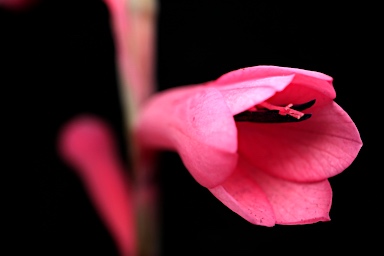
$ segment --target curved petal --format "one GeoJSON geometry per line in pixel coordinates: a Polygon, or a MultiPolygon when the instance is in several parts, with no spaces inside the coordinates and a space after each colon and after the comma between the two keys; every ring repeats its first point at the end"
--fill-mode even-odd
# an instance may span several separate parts
{"type": "Polygon", "coordinates": [[[203,186],[207,188],[212,188],[225,181],[234,171],[237,163],[238,154],[224,151],[213,147],[201,142],[193,140],[187,137],[182,132],[175,131],[173,135],[178,145],[177,150],[184,164],[194,178],[203,186]]]}
{"type": "MultiPolygon", "coordinates": [[[[315,99],[317,103],[308,111],[312,111],[316,108],[320,108],[329,103],[332,102],[335,97],[335,92],[333,87],[326,87],[320,84],[323,82],[308,81],[306,84],[298,83],[297,79],[293,79],[292,83],[288,86],[282,91],[278,92],[268,99],[268,102],[275,105],[283,106],[287,105],[291,103],[296,104],[304,103],[315,99]],[[315,86],[317,82],[318,86],[315,86]]],[[[297,78],[297,76],[294,77],[297,78]]]]}
{"type": "Polygon", "coordinates": [[[280,179],[269,175],[249,165],[243,164],[244,171],[257,183],[266,195],[273,209],[275,216],[276,224],[292,225],[295,224],[309,224],[321,221],[330,221],[329,213],[332,202],[332,190],[328,180],[323,180],[318,182],[304,183],[298,183],[280,179]]]}
{"type": "Polygon", "coordinates": [[[332,77],[319,72],[306,70],[302,69],[293,68],[267,65],[256,66],[252,67],[244,68],[229,72],[225,74],[220,77],[215,81],[217,85],[221,84],[221,85],[237,83],[237,82],[263,78],[277,76],[282,76],[294,74],[300,75],[303,77],[309,77],[329,82],[332,82],[332,77]]]}
{"type": "Polygon", "coordinates": [[[316,98],[318,106],[322,105],[323,100],[328,101],[335,98],[336,94],[332,84],[333,78],[322,73],[300,69],[274,66],[257,66],[253,67],[245,68],[230,72],[222,76],[213,82],[217,86],[240,85],[248,83],[251,84],[260,79],[289,76],[294,75],[290,85],[287,89],[281,90],[280,87],[276,87],[280,83],[270,83],[270,86],[275,87],[277,92],[282,91],[280,94],[278,92],[271,103],[284,104],[293,103],[287,101],[294,101],[298,99],[301,102],[305,102],[314,99],[312,94],[316,94],[317,98],[316,98]],[[304,94],[311,92],[311,94],[304,94]],[[306,96],[303,99],[302,96],[306,96]]]}
{"type": "MultiPolygon", "coordinates": [[[[287,75],[285,76],[277,76],[265,78],[243,81],[237,82],[232,84],[216,86],[216,87],[223,95],[229,108],[230,108],[233,115],[235,115],[263,102],[267,99],[274,95],[276,92],[284,90],[292,81],[294,79],[294,75],[287,75]]],[[[215,82],[206,85],[210,86],[215,86],[215,82]]]]}
{"type": "Polygon", "coordinates": [[[239,154],[245,157],[253,166],[274,176],[293,181],[304,182],[324,180],[341,172],[349,166],[356,157],[362,145],[359,133],[353,122],[345,111],[334,102],[332,102],[320,108],[315,108],[312,117],[306,121],[295,123],[273,124],[247,123],[238,123],[238,132],[239,154]]]}
{"type": "Polygon", "coordinates": [[[133,200],[130,192],[129,185],[124,174],[123,168],[117,157],[116,149],[110,129],[103,121],[91,116],[82,116],[73,120],[64,127],[60,134],[59,143],[59,152],[64,159],[71,165],[80,177],[85,187],[88,191],[90,197],[99,213],[115,239],[122,255],[135,255],[137,250],[136,245],[136,230],[134,218],[133,200]]]}
{"type": "Polygon", "coordinates": [[[140,142],[145,146],[156,147],[166,149],[173,149],[179,152],[185,164],[191,173],[202,186],[209,187],[216,186],[222,182],[233,172],[237,159],[237,129],[231,113],[221,93],[216,88],[201,86],[190,86],[186,87],[168,90],[163,92],[152,98],[143,108],[136,126],[137,136],[140,142]]]}
{"type": "Polygon", "coordinates": [[[235,171],[224,183],[214,188],[210,189],[210,192],[225,205],[233,211],[245,219],[253,224],[261,225],[270,227],[275,225],[275,217],[272,206],[271,206],[266,195],[260,187],[249,175],[243,161],[239,161],[235,171]]]}

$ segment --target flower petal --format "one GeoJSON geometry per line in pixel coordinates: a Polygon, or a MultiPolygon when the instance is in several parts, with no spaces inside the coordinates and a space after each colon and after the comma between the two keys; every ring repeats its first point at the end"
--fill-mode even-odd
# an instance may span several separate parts
{"type": "Polygon", "coordinates": [[[224,183],[214,188],[210,189],[210,192],[224,204],[233,211],[251,223],[270,227],[275,225],[275,218],[272,206],[271,206],[266,195],[260,187],[249,175],[243,161],[239,161],[235,171],[224,183]]]}
{"type": "Polygon", "coordinates": [[[175,131],[173,135],[178,144],[177,150],[184,164],[194,178],[203,186],[209,188],[215,187],[223,182],[232,174],[235,169],[238,157],[237,153],[232,153],[221,150],[200,142],[191,139],[185,136],[185,134],[175,131]]]}
{"type": "Polygon", "coordinates": [[[82,180],[96,208],[115,239],[122,255],[135,255],[137,250],[136,245],[136,240],[133,203],[134,203],[131,195],[129,185],[124,174],[123,168],[117,157],[116,149],[110,129],[103,121],[91,116],[82,116],[73,120],[65,126],[60,134],[59,143],[59,152],[65,161],[73,167],[82,180]]]}
{"type": "Polygon", "coordinates": [[[240,158],[235,172],[228,178],[226,182],[210,190],[213,195],[229,208],[251,223],[266,226],[272,226],[276,224],[290,225],[299,224],[309,224],[321,221],[330,221],[329,214],[332,201],[332,190],[328,180],[310,183],[298,183],[280,179],[269,175],[259,170],[240,158]]]}
{"type": "MultiPolygon", "coordinates": [[[[291,85],[285,89],[286,85],[278,80],[269,82],[269,86],[273,87],[277,93],[270,103],[279,104],[287,104],[293,101],[305,102],[314,99],[314,94],[316,95],[317,105],[321,106],[323,101],[327,102],[335,98],[336,94],[332,84],[333,78],[322,73],[300,69],[274,66],[256,66],[254,67],[244,68],[230,72],[222,76],[213,82],[216,86],[236,86],[241,87],[245,84],[251,86],[257,80],[277,77],[294,76],[291,81],[291,85]]],[[[244,97],[248,100],[248,96],[241,96],[244,97]]]]}
{"type": "Polygon", "coordinates": [[[238,131],[239,154],[245,157],[253,166],[274,176],[293,181],[304,182],[324,180],[341,172],[349,166],[356,157],[362,145],[359,133],[353,122],[345,111],[333,101],[319,108],[315,108],[312,117],[306,121],[295,123],[273,124],[249,123],[237,123],[238,131]]]}
{"type": "Polygon", "coordinates": [[[295,74],[299,75],[299,77],[308,77],[329,82],[332,82],[332,77],[319,72],[314,71],[310,71],[302,69],[274,66],[265,65],[256,66],[252,67],[244,68],[229,72],[225,74],[220,77],[215,81],[217,85],[221,85],[237,83],[242,81],[246,81],[276,76],[284,76],[288,75],[295,74]]]}
{"type": "Polygon", "coordinates": [[[191,173],[200,184],[206,187],[212,187],[216,186],[225,180],[233,171],[237,160],[237,129],[232,114],[227,105],[221,93],[216,88],[201,86],[188,86],[186,87],[173,89],[162,92],[153,97],[144,107],[139,116],[139,120],[136,126],[137,136],[140,142],[145,146],[167,149],[174,149],[179,152],[186,166],[191,173]]]}
{"type": "Polygon", "coordinates": [[[321,221],[330,221],[329,214],[332,201],[332,190],[328,180],[323,180],[318,182],[306,183],[298,183],[280,179],[267,174],[250,165],[243,164],[244,171],[257,183],[266,195],[273,209],[275,216],[276,224],[283,224],[287,225],[300,224],[309,224],[321,221]]]}
{"type": "Polygon", "coordinates": [[[220,91],[223,95],[226,101],[228,106],[231,110],[233,115],[235,115],[263,102],[267,99],[274,95],[276,92],[284,90],[292,81],[295,75],[287,75],[285,76],[277,76],[265,78],[242,81],[231,84],[225,85],[218,85],[217,87],[215,82],[206,85],[211,86],[216,86],[220,91]]]}

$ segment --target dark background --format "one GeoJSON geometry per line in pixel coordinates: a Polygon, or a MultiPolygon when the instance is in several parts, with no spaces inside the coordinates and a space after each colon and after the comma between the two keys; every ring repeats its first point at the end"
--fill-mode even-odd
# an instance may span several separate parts
{"type": "MultiPolygon", "coordinates": [[[[381,221],[383,197],[380,181],[380,152],[372,143],[382,140],[374,131],[379,124],[381,110],[373,106],[380,101],[374,99],[382,85],[371,69],[382,61],[374,48],[375,36],[381,30],[375,30],[376,17],[373,13],[375,7],[356,5],[341,6],[313,4],[296,5],[290,2],[283,4],[270,1],[221,1],[217,0],[195,1],[168,1],[159,1],[157,56],[157,81],[159,90],[182,85],[212,80],[229,71],[244,67],[265,64],[295,67],[323,72],[333,77],[337,95],[336,102],[348,112],[359,129],[364,145],[356,160],[346,171],[330,180],[334,193],[331,213],[331,222],[300,226],[278,226],[271,228],[255,226],[245,221],[225,207],[191,177],[176,154],[167,152],[161,154],[159,166],[159,183],[161,187],[162,255],[208,255],[228,253],[234,255],[254,255],[265,249],[273,253],[283,249],[287,252],[310,252],[303,245],[316,249],[321,248],[350,248],[381,249],[383,222],[381,221]]],[[[61,126],[80,113],[91,113],[106,119],[114,129],[123,157],[125,151],[122,116],[115,73],[114,47],[109,22],[109,13],[103,1],[83,1],[42,1],[32,9],[17,12],[0,9],[0,83],[2,90],[2,100],[3,152],[4,212],[11,216],[4,218],[4,222],[11,225],[11,230],[7,233],[14,255],[27,252],[43,255],[118,255],[114,243],[90,202],[78,177],[56,154],[56,138],[61,126]]]]}

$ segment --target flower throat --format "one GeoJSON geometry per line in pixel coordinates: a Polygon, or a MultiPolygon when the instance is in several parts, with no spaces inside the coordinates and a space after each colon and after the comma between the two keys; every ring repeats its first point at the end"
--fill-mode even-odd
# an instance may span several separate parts
{"type": "Polygon", "coordinates": [[[305,114],[300,112],[313,106],[316,100],[315,99],[305,103],[296,105],[290,104],[284,107],[280,106],[276,106],[266,102],[259,104],[253,108],[240,113],[234,116],[235,121],[240,122],[270,123],[279,123],[296,122],[300,122],[309,119],[313,114],[305,114]]]}

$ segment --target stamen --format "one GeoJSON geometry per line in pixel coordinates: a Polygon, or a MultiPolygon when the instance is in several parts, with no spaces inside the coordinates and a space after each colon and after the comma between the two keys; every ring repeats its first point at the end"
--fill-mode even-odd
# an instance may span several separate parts
{"type": "Polygon", "coordinates": [[[298,119],[300,119],[303,115],[304,117],[304,113],[303,113],[290,108],[294,105],[292,104],[288,104],[288,105],[284,107],[273,105],[267,102],[263,102],[263,103],[257,105],[263,107],[269,110],[278,110],[280,115],[286,116],[284,115],[289,115],[298,119]]]}
{"type": "Polygon", "coordinates": [[[313,106],[316,100],[312,100],[302,104],[292,105],[294,104],[289,104],[284,107],[271,104],[267,102],[264,102],[248,110],[238,114],[234,116],[235,121],[244,122],[249,122],[272,123],[297,122],[303,121],[308,119],[313,115],[309,114],[304,114],[298,110],[304,110],[313,106]]]}
{"type": "Polygon", "coordinates": [[[286,116],[280,115],[277,111],[271,110],[273,111],[261,111],[263,112],[255,111],[246,111],[238,114],[234,116],[234,120],[238,122],[244,122],[265,123],[279,123],[296,122],[300,122],[308,119],[313,115],[309,114],[305,114],[299,119],[296,118],[289,115],[284,115],[286,116]]]}

